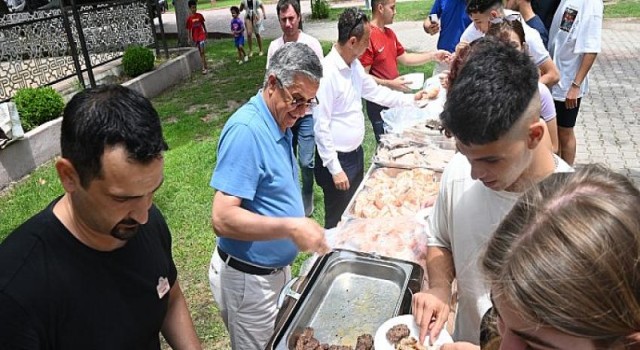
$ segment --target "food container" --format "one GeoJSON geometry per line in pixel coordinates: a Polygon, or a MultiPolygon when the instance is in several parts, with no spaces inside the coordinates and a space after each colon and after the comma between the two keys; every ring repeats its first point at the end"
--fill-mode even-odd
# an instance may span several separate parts
{"type": "Polygon", "coordinates": [[[390,318],[402,314],[410,313],[412,295],[420,291],[423,279],[423,269],[415,263],[376,255],[337,249],[317,260],[303,283],[298,288],[299,292],[293,291],[286,287],[282,294],[292,301],[281,309],[274,334],[265,349],[287,350],[294,349],[298,337],[305,327],[312,327],[316,338],[322,343],[333,345],[355,345],[358,336],[367,333],[373,336],[380,325],[390,318]]]}
{"type": "Polygon", "coordinates": [[[370,169],[348,205],[343,215],[343,219],[356,218],[370,218],[408,216],[415,215],[423,209],[433,206],[438,194],[441,173],[428,169],[420,168],[408,169],[373,166],[370,169]]]}
{"type": "Polygon", "coordinates": [[[443,136],[432,136],[425,139],[425,143],[399,142],[395,142],[391,136],[381,140],[373,160],[375,164],[381,167],[403,168],[407,169],[420,168],[426,168],[442,172],[449,161],[455,154],[455,142],[443,136]]]}

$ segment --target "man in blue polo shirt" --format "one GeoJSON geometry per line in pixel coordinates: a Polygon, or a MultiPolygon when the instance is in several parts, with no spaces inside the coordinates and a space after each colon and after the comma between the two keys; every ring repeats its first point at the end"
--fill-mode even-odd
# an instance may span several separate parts
{"type": "Polygon", "coordinates": [[[217,163],[210,184],[217,191],[214,196],[212,210],[212,225],[218,237],[209,270],[209,278],[213,295],[229,332],[232,349],[263,349],[273,332],[277,312],[276,303],[279,292],[290,277],[290,266],[299,250],[323,253],[327,251],[323,228],[314,221],[305,217],[298,179],[298,166],[292,150],[292,135],[290,127],[305,114],[306,109],[317,104],[316,94],[323,71],[319,59],[306,44],[292,42],[286,44],[271,57],[262,89],[231,116],[223,129],[219,142],[217,163]]]}

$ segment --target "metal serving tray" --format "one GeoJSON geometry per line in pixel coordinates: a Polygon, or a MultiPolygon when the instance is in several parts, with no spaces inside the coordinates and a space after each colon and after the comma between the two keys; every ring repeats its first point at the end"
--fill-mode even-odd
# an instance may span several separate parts
{"type": "Polygon", "coordinates": [[[355,345],[358,336],[367,333],[373,336],[380,325],[386,320],[399,314],[410,313],[412,295],[420,290],[423,277],[423,269],[414,263],[396,259],[338,249],[317,260],[310,272],[308,282],[304,287],[299,299],[276,331],[267,349],[285,350],[294,349],[298,336],[305,327],[312,327],[319,342],[334,345],[355,345]]]}

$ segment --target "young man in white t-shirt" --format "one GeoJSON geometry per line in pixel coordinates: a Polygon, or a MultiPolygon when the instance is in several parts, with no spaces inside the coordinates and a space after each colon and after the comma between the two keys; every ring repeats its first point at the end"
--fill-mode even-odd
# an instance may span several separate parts
{"type": "Polygon", "coordinates": [[[505,10],[503,5],[502,0],[469,0],[467,7],[467,12],[471,18],[472,22],[463,33],[460,40],[462,42],[470,43],[484,36],[492,22],[503,20],[520,20],[524,30],[529,53],[533,61],[540,70],[540,76],[539,80],[550,88],[558,82],[560,78],[560,74],[544,44],[538,31],[528,26],[518,13],[510,10],[505,10]]]}
{"type": "MultiPolygon", "coordinates": [[[[313,197],[314,171],[314,160],[315,144],[313,128],[313,118],[311,109],[310,108],[305,111],[305,115],[297,121],[291,129],[293,133],[293,143],[294,151],[297,155],[301,171],[302,184],[301,189],[305,213],[307,217],[311,216],[314,210],[313,197]]],[[[303,32],[299,28],[301,17],[300,6],[298,0],[279,0],[276,8],[277,14],[283,35],[270,43],[267,54],[267,67],[273,54],[287,42],[299,42],[305,44],[311,48],[321,61],[323,57],[323,51],[321,45],[317,39],[303,32]]]]}
{"type": "Polygon", "coordinates": [[[561,75],[559,83],[552,88],[552,95],[556,104],[560,156],[571,165],[575,161],[576,141],[573,129],[575,125],[582,97],[588,92],[589,88],[588,74],[598,54],[601,50],[601,38],[603,11],[603,1],[569,0],[563,0],[558,7],[551,26],[549,44],[549,51],[561,75]]]}
{"type": "Polygon", "coordinates": [[[452,281],[457,278],[458,307],[453,337],[456,341],[478,344],[481,318],[491,305],[488,289],[479,267],[479,257],[494,230],[511,208],[524,190],[555,172],[571,171],[570,167],[541,142],[544,135],[544,121],[540,119],[540,99],[538,91],[538,71],[528,56],[511,45],[491,37],[479,39],[449,90],[441,120],[446,131],[454,137],[459,151],[447,166],[441,179],[440,192],[429,221],[429,235],[427,266],[430,289],[415,295],[413,299],[413,313],[420,328],[421,341],[429,333],[431,339],[436,339],[449,314],[452,295],[452,281]]]}

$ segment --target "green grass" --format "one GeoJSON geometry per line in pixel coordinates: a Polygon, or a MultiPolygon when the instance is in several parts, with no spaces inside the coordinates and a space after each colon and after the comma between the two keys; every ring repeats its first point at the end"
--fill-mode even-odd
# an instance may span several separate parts
{"type": "MultiPolygon", "coordinates": [[[[255,56],[246,64],[240,66],[235,63],[236,53],[232,40],[211,40],[206,50],[211,72],[207,75],[195,74],[188,80],[176,86],[152,101],[163,122],[164,133],[170,149],[165,156],[165,180],[163,186],[156,192],[155,202],[165,215],[173,236],[173,252],[180,278],[197,330],[205,349],[228,349],[227,333],[212,299],[208,283],[207,270],[215,239],[210,223],[211,202],[214,191],[208,185],[216,159],[216,148],[222,127],[230,115],[256,93],[262,84],[266,57],[255,56]]],[[[63,193],[52,161],[36,170],[28,177],[0,196],[0,241],[24,221],[42,209],[52,200],[63,193]]],[[[368,167],[376,146],[369,121],[364,121],[367,128],[364,146],[368,167]]],[[[323,196],[320,188],[315,185],[315,209],[313,218],[322,225],[324,216],[323,196]]],[[[401,67],[401,74],[420,70],[430,74],[431,66],[427,65],[419,68],[401,67]]],[[[292,267],[296,275],[301,263],[309,255],[301,253],[292,267]]],[[[331,49],[330,42],[322,42],[325,53],[331,49]]],[[[264,41],[267,48],[270,42],[264,41]]]]}
{"type": "Polygon", "coordinates": [[[616,18],[627,17],[629,18],[634,17],[640,17],[640,0],[618,0],[613,3],[605,6],[605,10],[604,13],[606,18],[616,18]]]}
{"type": "MultiPolygon", "coordinates": [[[[428,15],[435,0],[428,0],[426,1],[406,1],[396,2],[396,14],[394,18],[394,22],[403,21],[423,21],[428,15]]],[[[328,19],[318,20],[314,20],[308,19],[311,21],[337,21],[339,16],[345,9],[341,7],[332,7],[330,10],[328,19]]],[[[358,7],[364,10],[364,1],[358,7]]],[[[366,11],[368,15],[369,19],[371,19],[371,11],[366,11]]]]}

